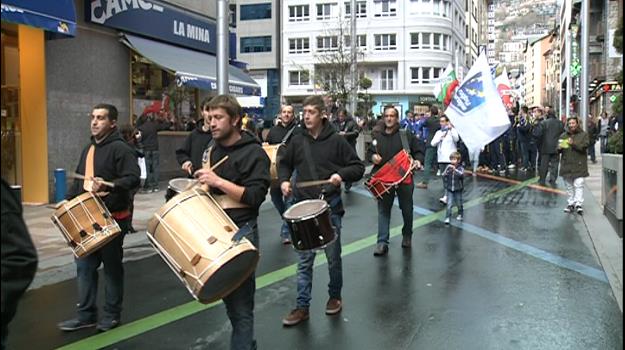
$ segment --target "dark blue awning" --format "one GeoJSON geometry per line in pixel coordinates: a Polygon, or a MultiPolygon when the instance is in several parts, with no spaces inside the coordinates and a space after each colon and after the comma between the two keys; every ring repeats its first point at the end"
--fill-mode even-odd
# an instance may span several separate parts
{"type": "MultiPolygon", "coordinates": [[[[216,71],[217,61],[216,57],[212,55],[175,46],[155,41],[125,33],[121,39],[123,43],[146,58],[158,65],[175,73],[177,84],[207,90],[217,90],[217,84],[216,71]]],[[[259,96],[261,92],[260,86],[247,74],[238,68],[230,65],[228,69],[229,81],[229,90],[232,95],[254,95],[259,96]]]]}
{"type": "Polygon", "coordinates": [[[1,20],[26,25],[39,28],[55,33],[70,36],[75,36],[76,28],[76,16],[73,0],[57,0],[53,1],[33,0],[3,0],[1,6],[1,20]]]}

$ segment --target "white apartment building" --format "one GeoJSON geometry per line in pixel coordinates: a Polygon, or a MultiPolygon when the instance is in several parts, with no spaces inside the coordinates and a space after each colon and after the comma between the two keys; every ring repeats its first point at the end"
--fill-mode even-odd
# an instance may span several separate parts
{"type": "Polygon", "coordinates": [[[235,20],[234,24],[237,37],[237,60],[247,63],[248,73],[261,87],[261,97],[259,101],[254,101],[254,97],[247,98],[250,107],[261,105],[265,108],[259,108],[257,112],[262,112],[265,119],[271,119],[279,112],[280,104],[280,50],[281,46],[280,35],[280,20],[281,14],[280,1],[274,0],[237,0],[231,2],[231,12],[235,20]]]}
{"type": "Polygon", "coordinates": [[[465,16],[466,20],[465,39],[466,53],[465,66],[470,68],[478,58],[481,48],[486,48],[487,40],[486,36],[488,25],[487,11],[488,7],[488,0],[465,0],[465,16]]]}
{"type": "MultiPolygon", "coordinates": [[[[356,2],[357,26],[357,43],[360,49],[358,64],[359,76],[367,76],[373,83],[369,91],[377,102],[371,112],[380,114],[383,106],[390,104],[395,105],[403,116],[407,110],[423,110],[436,101],[432,92],[436,81],[449,63],[457,62],[465,71],[465,30],[466,26],[464,0],[360,0],[356,2]]],[[[308,95],[324,93],[315,81],[315,70],[321,69],[319,56],[337,51],[343,42],[337,33],[340,26],[346,29],[347,37],[345,42],[349,43],[349,22],[351,11],[349,0],[336,1],[320,0],[283,0],[282,11],[282,99],[297,105],[308,95]]]]}

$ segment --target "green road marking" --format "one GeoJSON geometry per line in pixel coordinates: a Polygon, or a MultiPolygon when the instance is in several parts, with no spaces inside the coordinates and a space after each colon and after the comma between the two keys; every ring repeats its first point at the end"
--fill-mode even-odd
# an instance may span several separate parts
{"type": "MultiPolygon", "coordinates": [[[[62,346],[57,350],[82,349],[99,349],[125,340],[187,317],[220,304],[223,302],[219,301],[209,304],[202,304],[196,301],[192,301],[154,314],[105,332],[62,346]]],[[[297,264],[295,263],[268,273],[256,278],[256,288],[260,289],[296,275],[297,264]]],[[[521,189],[537,181],[536,177],[498,191],[490,193],[463,204],[465,209],[472,207],[521,189]]],[[[346,256],[372,246],[377,243],[377,233],[353,242],[342,247],[342,256],[346,256]]],[[[420,217],[413,222],[413,228],[421,227],[443,218],[445,214],[445,208],[435,213],[420,217]]],[[[315,260],[315,266],[320,266],[327,262],[324,254],[320,254],[315,260]]],[[[401,234],[401,225],[390,229],[390,236],[394,237],[401,234]]]]}

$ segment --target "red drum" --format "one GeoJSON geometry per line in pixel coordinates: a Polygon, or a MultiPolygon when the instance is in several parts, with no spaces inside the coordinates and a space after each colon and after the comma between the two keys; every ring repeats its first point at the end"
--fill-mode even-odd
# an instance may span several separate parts
{"type": "Polygon", "coordinates": [[[391,188],[400,184],[408,184],[412,183],[412,170],[414,166],[414,161],[408,153],[403,149],[380,168],[370,179],[365,182],[365,185],[373,195],[377,199],[381,198],[384,193],[388,192],[391,188]]]}

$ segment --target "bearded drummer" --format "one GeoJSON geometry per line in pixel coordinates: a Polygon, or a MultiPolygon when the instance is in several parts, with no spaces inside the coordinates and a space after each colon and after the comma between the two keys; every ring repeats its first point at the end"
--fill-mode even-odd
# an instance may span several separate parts
{"type": "Polygon", "coordinates": [[[124,237],[131,227],[130,204],[132,191],[140,185],[140,169],[135,151],[125,142],[117,128],[118,111],[115,106],[108,104],[97,104],[91,112],[91,143],[82,150],[76,171],[84,180],[76,178],[69,189],[66,198],[69,200],[85,192],[93,192],[101,196],[106,206],[121,229],[121,233],[115,238],[98,250],[85,257],[75,260],[77,268],[78,294],[77,317],[57,324],[61,331],[74,331],[85,328],[95,327],[100,331],[107,331],[118,326],[121,320],[124,280],[124,271],[122,262],[124,237]],[[98,267],[104,263],[105,284],[105,298],[104,313],[98,321],[98,309],[96,304],[98,285],[98,267]]]}
{"type": "MultiPolygon", "coordinates": [[[[405,130],[400,130],[399,119],[399,114],[396,108],[392,106],[385,106],[383,117],[384,127],[374,131],[372,135],[373,141],[367,152],[367,158],[371,160],[374,165],[371,173],[374,174],[401,151],[405,149],[414,160],[413,167],[419,169],[424,158],[424,146],[412,133],[405,130]]],[[[411,244],[413,225],[413,197],[414,183],[411,175],[408,183],[402,182],[391,188],[377,200],[378,212],[378,225],[377,244],[374,250],[374,256],[383,256],[388,254],[390,217],[395,196],[397,196],[403,219],[401,248],[410,248],[411,244]]],[[[398,179],[402,176],[398,174],[398,179]]]]}
{"type": "MultiPolygon", "coordinates": [[[[278,123],[272,127],[266,137],[265,142],[270,145],[283,144],[283,146],[279,148],[279,153],[278,158],[281,158],[289,142],[292,138],[293,134],[298,133],[299,127],[294,117],[294,110],[293,105],[282,105],[281,108],[278,123]]],[[[289,205],[290,197],[284,197],[280,187],[279,182],[272,182],[270,189],[270,194],[272,202],[281,217],[289,205]]],[[[291,243],[288,227],[285,223],[281,228],[280,236],[282,243],[286,245],[291,243]]]]}
{"type": "MultiPolygon", "coordinates": [[[[279,162],[278,175],[284,197],[293,195],[296,202],[308,199],[318,199],[322,196],[331,208],[331,220],[337,235],[336,240],[324,248],[328,264],[330,280],[328,287],[329,299],[326,305],[326,315],[337,315],[342,309],[342,271],[340,234],[342,218],[345,212],[341,201],[340,190],[342,181],[355,182],[362,178],[365,168],[355,151],[343,137],[336,133],[332,125],[323,115],[325,105],[321,96],[309,96],[304,100],[303,105],[305,130],[301,134],[295,135],[287,147],[284,157],[279,162]],[[297,181],[329,180],[322,186],[301,188],[291,185],[290,181],[293,171],[297,171],[297,181]]],[[[298,252],[299,258],[297,269],[297,292],[296,307],[282,321],[284,326],[294,326],[309,318],[315,251],[298,252]]]]}
{"type": "MultiPolygon", "coordinates": [[[[270,182],[269,166],[270,160],[255,136],[242,131],[242,109],[235,97],[228,95],[218,95],[211,99],[207,106],[214,143],[210,146],[206,153],[206,160],[208,165],[195,172],[194,176],[203,184],[209,186],[209,192],[226,213],[240,229],[247,225],[251,230],[245,237],[259,249],[257,222],[260,206],[265,199],[270,182]],[[227,156],[227,160],[213,170],[210,169],[210,164],[215,164],[227,156]]],[[[231,349],[256,349],[254,337],[254,309],[255,277],[253,272],[240,286],[223,299],[232,326],[231,349]]]]}

